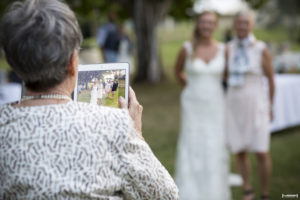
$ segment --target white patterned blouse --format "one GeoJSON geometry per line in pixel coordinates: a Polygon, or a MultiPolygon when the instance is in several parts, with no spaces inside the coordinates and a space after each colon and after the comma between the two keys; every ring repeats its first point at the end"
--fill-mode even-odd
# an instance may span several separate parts
{"type": "Polygon", "coordinates": [[[82,103],[68,102],[70,103],[43,106],[23,107],[16,108],[11,105],[0,106],[0,199],[98,199],[102,200],[137,199],[146,199],[150,200],[159,199],[178,199],[178,190],[171,176],[154,155],[148,145],[140,139],[134,128],[133,123],[127,111],[123,109],[117,109],[82,103]]]}

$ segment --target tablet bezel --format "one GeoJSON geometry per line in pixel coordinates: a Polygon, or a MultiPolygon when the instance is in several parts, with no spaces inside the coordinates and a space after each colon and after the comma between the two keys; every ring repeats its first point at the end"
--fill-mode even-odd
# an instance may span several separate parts
{"type": "Polygon", "coordinates": [[[88,71],[98,71],[117,70],[125,70],[125,99],[128,106],[129,80],[129,73],[130,75],[129,67],[129,63],[103,63],[99,64],[80,64],[78,67],[78,72],[76,80],[76,83],[74,91],[74,101],[78,102],[77,101],[78,82],[78,76],[79,72],[88,71]]]}

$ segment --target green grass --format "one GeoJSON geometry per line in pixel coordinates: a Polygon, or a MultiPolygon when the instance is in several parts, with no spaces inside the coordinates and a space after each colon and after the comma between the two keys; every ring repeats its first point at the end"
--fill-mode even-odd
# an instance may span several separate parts
{"type": "MultiPolygon", "coordinates": [[[[143,134],[147,142],[148,142],[154,153],[171,174],[174,175],[176,154],[176,148],[180,124],[180,96],[181,90],[177,83],[173,81],[166,81],[158,85],[133,85],[140,102],[144,107],[143,118],[143,134]]],[[[270,193],[273,199],[281,199],[281,194],[294,193],[300,193],[300,147],[300,126],[292,129],[286,130],[272,135],[271,140],[271,147],[270,151],[273,165],[273,169],[270,193]]],[[[260,195],[258,176],[255,157],[251,155],[253,178],[252,182],[256,193],[260,195]]],[[[232,190],[233,200],[239,200],[242,198],[242,192],[241,187],[234,187],[232,190]]],[[[231,155],[231,171],[237,173],[235,163],[234,157],[231,155]]]]}
{"type": "Polygon", "coordinates": [[[109,95],[109,96],[104,99],[104,105],[113,107],[117,107],[119,106],[118,104],[118,100],[119,96],[123,96],[124,98],[125,94],[125,88],[118,87],[118,88],[114,96],[113,97],[111,92],[109,95]]]}
{"type": "MultiPolygon", "coordinates": [[[[113,107],[118,107],[118,100],[119,96],[121,96],[125,97],[125,88],[123,87],[118,87],[118,88],[114,96],[113,96],[111,92],[107,97],[103,98],[102,106],[103,105],[113,107]]],[[[88,90],[82,90],[80,94],[78,94],[78,101],[82,102],[86,102],[89,103],[90,101],[91,96],[90,95],[91,91],[90,89],[88,90]]]]}
{"type": "Polygon", "coordinates": [[[137,91],[136,92],[139,100],[144,107],[143,116],[143,131],[145,139],[150,145],[155,153],[163,163],[172,175],[174,171],[174,161],[176,149],[176,145],[179,127],[179,93],[179,88],[174,84],[165,83],[156,86],[150,85],[139,85],[133,88],[137,91]]]}
{"type": "MultiPolygon", "coordinates": [[[[193,26],[189,23],[181,23],[173,31],[169,31],[161,29],[159,31],[159,44],[162,62],[167,76],[167,80],[159,85],[133,85],[139,100],[144,107],[143,118],[143,135],[151,147],[154,153],[171,174],[174,175],[175,170],[176,148],[180,125],[180,97],[181,89],[174,80],[173,69],[177,54],[183,42],[191,38],[193,26]]],[[[273,169],[270,192],[272,199],[281,199],[281,194],[293,193],[300,193],[300,147],[300,127],[290,129],[272,135],[270,152],[272,159],[273,169]]],[[[288,33],[284,30],[277,29],[273,30],[255,30],[255,35],[261,40],[273,42],[277,44],[284,42],[288,39],[288,33]]],[[[253,177],[252,181],[257,196],[261,195],[256,162],[254,155],[250,155],[252,168],[253,177]]],[[[241,187],[234,187],[232,190],[232,196],[234,200],[238,200],[242,199],[242,191],[241,187]]],[[[234,157],[231,155],[231,172],[237,173],[234,157]]],[[[215,35],[220,41],[222,30],[218,30],[215,35]]],[[[299,44],[294,47],[298,48],[299,44]]]]}
{"type": "MultiPolygon", "coordinates": [[[[300,149],[298,148],[300,140],[300,127],[297,127],[286,130],[280,132],[272,135],[271,140],[271,147],[270,152],[272,159],[272,163],[273,167],[270,192],[272,199],[281,199],[281,194],[294,194],[300,192],[300,153],[300,149]]],[[[251,161],[253,177],[252,182],[254,186],[255,191],[260,195],[260,186],[258,178],[258,173],[256,161],[255,157],[251,154],[251,161]]],[[[236,187],[232,189],[234,199],[239,199],[242,195],[242,191],[240,187],[236,187]]],[[[236,171],[236,164],[233,156],[231,160],[232,171],[236,171]]]]}

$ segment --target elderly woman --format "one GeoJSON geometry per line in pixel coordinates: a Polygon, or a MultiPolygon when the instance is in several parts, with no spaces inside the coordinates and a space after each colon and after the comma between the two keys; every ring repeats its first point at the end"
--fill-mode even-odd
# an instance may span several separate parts
{"type": "Polygon", "coordinates": [[[271,159],[269,154],[270,132],[270,122],[272,118],[272,107],[275,88],[273,68],[270,55],[264,42],[257,40],[252,33],[254,22],[250,12],[239,12],[234,19],[234,27],[237,37],[228,43],[228,64],[227,73],[229,86],[226,99],[227,109],[227,125],[228,143],[231,150],[236,156],[237,167],[243,179],[243,185],[244,195],[243,200],[253,200],[255,196],[251,183],[251,168],[248,156],[248,152],[255,153],[258,163],[259,176],[261,184],[261,200],[270,200],[269,189],[271,169],[271,159]],[[269,93],[267,96],[263,79],[266,78],[269,88],[269,93]]]}
{"type": "Polygon", "coordinates": [[[141,122],[142,108],[137,101],[133,90],[130,91],[130,99],[129,110],[125,109],[127,106],[123,99],[119,99],[122,109],[118,109],[82,103],[73,102],[70,97],[75,85],[78,65],[78,51],[82,38],[78,24],[73,12],[63,3],[57,0],[27,0],[22,3],[14,3],[2,20],[1,27],[1,44],[8,62],[25,83],[27,91],[19,103],[0,106],[0,199],[178,199],[178,190],[171,177],[154,155],[141,135],[141,122]]]}

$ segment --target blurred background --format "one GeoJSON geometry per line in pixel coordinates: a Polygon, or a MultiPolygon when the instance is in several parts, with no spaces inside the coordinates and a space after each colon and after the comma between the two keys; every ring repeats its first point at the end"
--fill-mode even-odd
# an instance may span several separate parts
{"type": "MultiPolygon", "coordinates": [[[[270,153],[273,159],[273,170],[271,184],[271,196],[275,199],[281,199],[281,194],[295,193],[300,192],[300,146],[300,58],[300,0],[294,0],[161,0],[67,0],[68,4],[76,13],[84,36],[84,40],[80,54],[80,63],[84,64],[104,62],[97,41],[98,28],[107,22],[107,15],[112,12],[116,14],[118,27],[127,35],[130,42],[130,48],[126,49],[126,61],[131,63],[131,84],[136,91],[138,99],[144,107],[143,124],[143,135],[155,154],[170,173],[174,174],[177,141],[180,121],[180,99],[181,87],[176,83],[174,75],[174,63],[183,42],[192,38],[193,29],[193,14],[206,8],[215,9],[219,15],[218,29],[215,34],[215,38],[220,42],[224,42],[233,37],[232,26],[233,17],[239,10],[252,9],[256,19],[254,33],[257,38],[266,42],[272,55],[276,76],[275,117],[272,126],[272,136],[270,153]]],[[[18,78],[10,72],[10,68],[1,53],[0,58],[0,104],[20,98],[18,78]]],[[[238,186],[232,187],[233,199],[241,199],[242,191],[238,186]]],[[[7,6],[13,0],[0,0],[0,17],[4,13],[7,6]]],[[[256,191],[260,191],[257,176],[253,176],[253,181],[256,191]]],[[[255,157],[251,157],[254,173],[257,175],[255,157]]],[[[231,158],[231,171],[236,174],[235,161],[231,158]]]]}

